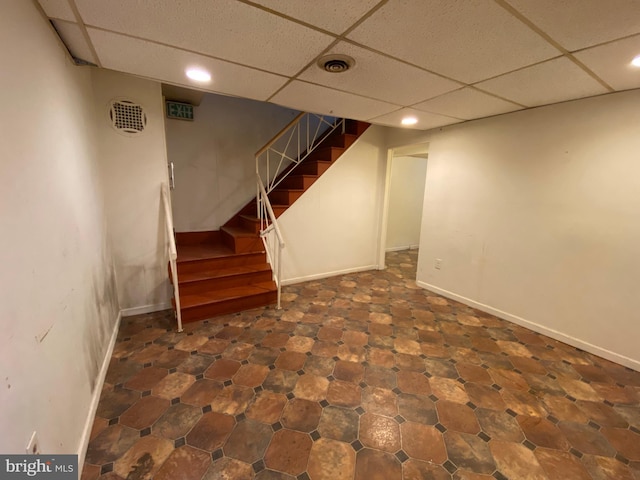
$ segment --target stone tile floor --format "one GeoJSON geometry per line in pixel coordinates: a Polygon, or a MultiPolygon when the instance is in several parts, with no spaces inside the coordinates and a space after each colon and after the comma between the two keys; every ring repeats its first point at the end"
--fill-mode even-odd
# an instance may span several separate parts
{"type": "Polygon", "coordinates": [[[346,275],[284,288],[282,310],[263,308],[186,325],[184,334],[175,333],[170,311],[124,318],[101,397],[83,472],[82,479],[312,480],[539,479],[640,480],[640,372],[636,372],[414,286],[417,251],[389,253],[387,270],[346,275]]]}

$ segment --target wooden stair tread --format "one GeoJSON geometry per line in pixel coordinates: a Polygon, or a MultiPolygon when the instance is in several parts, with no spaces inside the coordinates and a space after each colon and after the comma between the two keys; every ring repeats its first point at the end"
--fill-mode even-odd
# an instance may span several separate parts
{"type": "Polygon", "coordinates": [[[190,245],[178,247],[178,255],[177,262],[180,263],[195,262],[202,260],[249,255],[256,253],[261,253],[265,251],[259,252],[234,253],[232,249],[224,245],[217,245],[204,244],[195,246],[190,245]]]}
{"type": "Polygon", "coordinates": [[[183,295],[180,296],[181,308],[187,308],[196,307],[225,301],[235,299],[244,298],[249,296],[262,294],[276,291],[277,289],[274,281],[269,282],[263,282],[246,286],[235,287],[202,293],[197,294],[183,295]]]}
{"type": "Polygon", "coordinates": [[[217,278],[232,277],[230,276],[270,271],[271,273],[271,267],[266,263],[261,264],[254,264],[211,270],[204,270],[196,272],[181,274],[179,278],[179,285],[210,279],[217,278]]]}
{"type": "Polygon", "coordinates": [[[202,243],[204,244],[184,245],[178,245],[177,250],[178,256],[177,261],[182,262],[227,256],[233,254],[233,251],[225,245],[216,243],[202,243]]]}
{"type": "Polygon", "coordinates": [[[255,237],[256,233],[247,230],[241,227],[231,226],[226,226],[221,227],[221,231],[224,231],[235,237],[255,237]]]}

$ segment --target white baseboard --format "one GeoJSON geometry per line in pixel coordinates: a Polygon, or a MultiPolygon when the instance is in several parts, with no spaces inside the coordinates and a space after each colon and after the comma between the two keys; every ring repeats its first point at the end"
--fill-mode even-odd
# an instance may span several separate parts
{"type": "Polygon", "coordinates": [[[369,265],[367,266],[357,267],[336,271],[327,272],[300,277],[282,280],[282,284],[283,286],[295,284],[315,280],[322,279],[330,277],[352,273],[356,273],[366,271],[378,269],[378,265],[369,265]]]}
{"type": "Polygon", "coordinates": [[[421,287],[443,296],[467,305],[500,318],[522,326],[593,354],[635,370],[640,372],[640,361],[625,356],[611,351],[537,323],[527,320],[523,318],[473,300],[424,282],[416,281],[417,285],[421,287]]]}
{"type": "Polygon", "coordinates": [[[415,244],[417,245],[413,245],[394,247],[390,247],[385,249],[385,252],[391,252],[407,250],[414,250],[419,248],[419,245],[415,244]]]}
{"type": "Polygon", "coordinates": [[[122,309],[120,313],[124,317],[132,316],[135,315],[155,312],[172,308],[171,303],[161,303],[159,304],[154,304],[137,307],[122,309]]]}
{"type": "Polygon", "coordinates": [[[89,410],[83,431],[78,452],[78,472],[80,477],[84,463],[96,412],[102,391],[112,354],[114,349],[121,320],[123,315],[121,310],[118,314],[100,370],[97,377],[89,410]]]}

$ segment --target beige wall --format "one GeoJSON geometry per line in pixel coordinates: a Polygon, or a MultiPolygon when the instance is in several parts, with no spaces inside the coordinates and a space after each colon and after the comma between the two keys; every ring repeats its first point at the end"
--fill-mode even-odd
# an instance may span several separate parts
{"type": "Polygon", "coordinates": [[[376,268],[384,185],[386,152],[384,148],[386,128],[372,126],[359,138],[357,142],[334,163],[329,170],[318,179],[279,219],[286,247],[283,253],[283,279],[287,284],[354,271],[376,268]]]}
{"type": "Polygon", "coordinates": [[[636,90],[529,110],[422,133],[396,132],[390,139],[390,147],[429,140],[430,146],[417,281],[424,286],[640,370],[640,328],[635,300],[640,279],[640,223],[638,219],[640,200],[640,109],[640,91],[636,90]],[[435,258],[443,259],[440,271],[434,268],[435,258]]]}
{"type": "Polygon", "coordinates": [[[23,453],[32,432],[37,431],[42,451],[48,453],[79,453],[82,449],[94,394],[99,394],[99,372],[119,313],[114,271],[107,233],[97,150],[90,69],[73,66],[50,27],[31,2],[20,0],[2,1],[0,20],[0,103],[4,109],[0,121],[0,177],[4,180],[0,192],[0,216],[3,226],[0,238],[0,261],[3,271],[0,287],[0,320],[2,328],[0,339],[0,453],[23,453]]]}
{"type": "Polygon", "coordinates": [[[166,119],[166,130],[168,157],[174,163],[176,187],[172,195],[176,232],[217,230],[253,198],[256,192],[255,167],[255,152],[259,149],[296,116],[298,112],[271,104],[245,99],[206,94],[200,106],[195,107],[194,122],[166,119]]]}
{"type": "Polygon", "coordinates": [[[423,158],[407,156],[394,156],[391,162],[391,169],[389,181],[388,200],[388,215],[385,247],[387,251],[417,248],[419,244],[427,165],[427,159],[423,158]]]}
{"type": "Polygon", "coordinates": [[[166,245],[164,215],[160,200],[160,185],[168,180],[164,126],[164,114],[161,87],[159,83],[111,71],[94,69],[92,74],[97,131],[97,146],[100,153],[101,172],[104,180],[108,220],[116,270],[120,306],[127,314],[166,308],[170,305],[171,293],[168,285],[166,245]],[[143,135],[133,137],[122,135],[112,128],[108,115],[109,102],[115,98],[126,98],[143,106],[149,120],[143,135]]]}

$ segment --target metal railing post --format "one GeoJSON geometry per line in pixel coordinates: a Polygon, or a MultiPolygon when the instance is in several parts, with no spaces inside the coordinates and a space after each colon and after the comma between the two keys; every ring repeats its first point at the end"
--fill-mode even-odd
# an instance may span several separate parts
{"type": "Polygon", "coordinates": [[[178,327],[178,332],[183,332],[182,323],[179,290],[177,264],[177,249],[175,240],[172,213],[169,197],[169,188],[167,184],[163,183],[161,186],[161,195],[165,212],[165,222],[169,240],[168,249],[173,288],[176,307],[176,316],[178,327]]]}
{"type": "Polygon", "coordinates": [[[345,120],[333,116],[330,122],[325,116],[306,113],[302,112],[298,115],[255,154],[256,162],[256,178],[257,186],[256,203],[257,215],[260,222],[260,233],[273,270],[277,287],[277,308],[281,309],[282,263],[282,254],[285,244],[275,215],[269,199],[268,194],[288,175],[319,145],[341,125],[343,135],[345,131],[345,120]],[[280,159],[271,179],[270,152],[277,156],[280,155],[280,159]],[[280,175],[280,170],[285,160],[294,164],[292,168],[284,174],[280,175]],[[266,154],[264,159],[266,176],[264,182],[260,173],[261,159],[262,154],[266,154]],[[289,132],[289,136],[284,147],[277,149],[274,145],[289,132]],[[297,139],[297,151],[294,156],[289,151],[295,135],[297,139]],[[318,120],[315,132],[311,132],[311,121],[312,116],[318,120]],[[273,229],[277,245],[269,241],[269,235],[273,229]],[[320,132],[323,126],[327,126],[327,130],[320,132]],[[302,144],[303,140],[306,133],[306,143],[302,144]]]}

